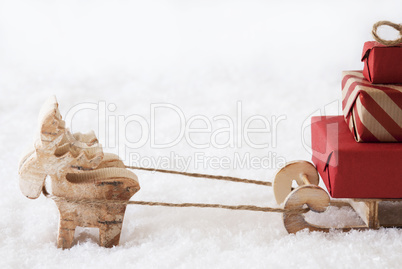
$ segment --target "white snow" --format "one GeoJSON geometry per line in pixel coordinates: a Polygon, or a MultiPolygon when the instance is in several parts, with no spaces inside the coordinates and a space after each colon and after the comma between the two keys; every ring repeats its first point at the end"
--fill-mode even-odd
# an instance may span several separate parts
{"type": "MultiPolygon", "coordinates": [[[[171,164],[173,154],[190,161],[187,171],[265,180],[271,180],[276,170],[284,161],[311,158],[309,151],[309,117],[315,113],[340,114],[340,71],[363,69],[360,60],[363,43],[372,39],[370,33],[372,24],[383,19],[401,23],[402,1],[220,1],[0,1],[0,171],[2,183],[0,190],[0,268],[219,268],[401,268],[402,231],[397,229],[346,233],[332,232],[328,234],[300,232],[295,235],[286,234],[280,214],[204,209],[129,206],[125,217],[120,246],[110,249],[99,248],[96,230],[77,228],[74,248],[64,251],[56,248],[58,213],[54,202],[43,197],[33,201],[23,197],[18,186],[18,158],[32,144],[40,107],[49,96],[56,95],[62,115],[74,131],[86,132],[94,129],[107,151],[119,153],[128,165],[140,156],[144,165],[153,160],[166,168],[184,170],[184,163],[171,164]],[[235,136],[234,147],[208,145],[204,148],[196,148],[189,143],[205,144],[211,141],[211,133],[190,134],[175,145],[165,148],[151,147],[149,138],[137,150],[123,147],[141,139],[146,127],[150,127],[151,104],[167,103],[179,108],[188,122],[194,116],[211,121],[211,132],[229,126],[227,121],[212,119],[223,114],[235,122],[235,132],[240,118],[243,126],[252,115],[261,115],[271,123],[280,118],[275,134],[250,134],[252,143],[269,143],[269,147],[258,149],[235,136]],[[266,158],[268,168],[234,166],[234,158],[248,156],[266,158]],[[213,156],[230,161],[216,168],[210,161],[213,156]],[[208,163],[193,163],[196,155],[208,163]],[[239,104],[242,110],[242,117],[238,118],[239,104]]],[[[242,204],[276,207],[272,190],[265,187],[137,171],[142,189],[132,199],[149,201],[242,204]]],[[[166,107],[157,111],[155,137],[157,143],[173,141],[180,132],[179,114],[166,107]]],[[[309,220],[316,223],[340,225],[359,221],[353,212],[343,209],[333,209],[325,214],[310,214],[309,220]]],[[[230,138],[227,133],[220,133],[212,141],[223,145],[230,138]]],[[[206,128],[205,121],[193,121],[192,127],[206,128]]],[[[252,128],[262,127],[261,121],[254,121],[252,128]]],[[[382,31],[386,38],[395,35],[390,31],[382,31]]]]}

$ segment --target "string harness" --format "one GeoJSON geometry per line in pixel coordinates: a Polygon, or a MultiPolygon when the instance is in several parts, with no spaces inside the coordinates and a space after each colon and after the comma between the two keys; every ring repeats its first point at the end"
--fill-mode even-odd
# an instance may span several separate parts
{"type": "MultiPolygon", "coordinates": [[[[234,210],[270,212],[278,213],[301,214],[311,210],[307,208],[288,209],[269,207],[262,207],[251,205],[233,205],[215,204],[193,203],[172,203],[162,202],[122,200],[90,199],[70,199],[54,195],[49,193],[44,184],[42,191],[45,197],[50,198],[56,201],[63,201],[81,204],[95,205],[98,204],[115,204],[138,205],[173,207],[185,207],[208,208],[216,208],[234,210]]],[[[137,170],[142,170],[162,173],[182,175],[184,176],[196,178],[203,178],[234,182],[259,185],[272,187],[272,182],[248,179],[226,176],[184,172],[179,171],[142,167],[125,165],[125,168],[137,170]]]]}

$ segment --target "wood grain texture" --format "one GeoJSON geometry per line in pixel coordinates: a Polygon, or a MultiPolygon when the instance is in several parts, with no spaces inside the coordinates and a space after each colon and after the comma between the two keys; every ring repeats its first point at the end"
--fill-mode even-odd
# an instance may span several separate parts
{"type": "Polygon", "coordinates": [[[379,229],[378,210],[379,201],[375,200],[371,200],[361,201],[350,199],[349,202],[351,206],[359,216],[364,222],[368,228],[375,229],[379,229]]]}
{"type": "Polygon", "coordinates": [[[309,162],[305,161],[294,161],[288,163],[276,173],[273,183],[273,189],[276,200],[278,204],[282,204],[286,198],[292,190],[292,184],[295,180],[299,186],[303,185],[308,184],[318,185],[319,181],[319,176],[317,171],[314,165],[309,162]]]}
{"type": "MultiPolygon", "coordinates": [[[[359,229],[378,228],[378,201],[374,200],[370,200],[356,201],[352,199],[335,200],[331,200],[328,194],[325,190],[318,186],[319,177],[316,168],[311,163],[304,161],[295,161],[288,164],[277,173],[273,184],[275,197],[279,204],[284,200],[284,210],[291,210],[306,208],[306,207],[312,211],[320,213],[325,212],[329,206],[343,207],[344,206],[352,207],[363,220],[366,225],[362,226],[352,226],[341,228],[336,228],[336,230],[347,231],[354,229],[359,229]],[[292,190],[291,184],[295,180],[299,186],[292,190]]],[[[329,232],[333,227],[323,227],[312,224],[306,221],[303,213],[289,213],[285,212],[283,215],[284,226],[289,233],[295,233],[301,230],[306,229],[313,231],[329,232]]]]}
{"type": "MultiPolygon", "coordinates": [[[[66,128],[59,111],[56,99],[52,97],[42,107],[39,118],[40,132],[33,149],[22,158],[19,168],[20,182],[20,189],[26,197],[34,199],[39,197],[48,175],[51,180],[51,188],[54,195],[66,198],[70,200],[84,199],[123,200],[129,200],[140,188],[136,175],[125,168],[124,163],[114,154],[104,154],[102,148],[93,132],[86,134],[77,133],[73,134],[66,128]]],[[[99,227],[101,246],[110,247],[118,245],[126,206],[125,204],[99,204],[89,205],[73,203],[66,201],[56,201],[60,213],[59,230],[57,244],[58,248],[71,248],[74,236],[76,226],[87,227],[99,227]]]]}
{"type": "MultiPolygon", "coordinates": [[[[313,185],[305,185],[297,188],[290,193],[286,199],[284,207],[286,209],[290,209],[303,208],[306,204],[313,212],[324,212],[328,207],[330,202],[330,198],[326,192],[321,188],[317,186],[313,185]]],[[[306,221],[303,214],[296,214],[284,213],[283,218],[285,229],[290,233],[295,233],[301,230],[306,229],[310,231],[323,231],[328,232],[329,228],[317,226],[311,224],[306,221]]]]}

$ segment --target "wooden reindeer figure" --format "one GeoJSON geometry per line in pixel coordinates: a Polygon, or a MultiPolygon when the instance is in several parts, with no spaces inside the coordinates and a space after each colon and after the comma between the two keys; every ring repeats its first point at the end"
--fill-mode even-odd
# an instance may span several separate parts
{"type": "Polygon", "coordinates": [[[53,97],[48,99],[41,110],[39,118],[39,136],[34,145],[34,149],[21,159],[19,168],[20,182],[20,189],[25,196],[32,199],[38,198],[45,185],[46,177],[50,175],[52,195],[63,198],[55,200],[60,213],[60,218],[57,244],[58,248],[70,248],[73,241],[76,226],[87,227],[95,227],[99,228],[101,246],[111,247],[119,244],[121,229],[126,207],[124,203],[113,203],[113,201],[128,201],[140,188],[137,177],[134,173],[126,169],[122,161],[115,154],[104,154],[102,148],[93,132],[88,134],[72,133],[66,128],[59,111],[57,100],[53,97]],[[97,200],[103,202],[97,203],[87,203],[75,202],[78,200],[97,200]]]}

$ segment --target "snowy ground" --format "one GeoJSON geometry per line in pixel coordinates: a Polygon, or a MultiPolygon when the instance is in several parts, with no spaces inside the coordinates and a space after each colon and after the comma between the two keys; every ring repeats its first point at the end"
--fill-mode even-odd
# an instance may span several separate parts
{"type": "MultiPolygon", "coordinates": [[[[18,160],[24,149],[32,144],[39,108],[49,95],[57,95],[62,114],[74,131],[96,131],[107,151],[119,153],[127,164],[153,165],[149,161],[165,168],[186,170],[178,160],[189,160],[187,171],[269,180],[285,160],[310,159],[308,124],[310,115],[320,113],[339,114],[340,71],[361,69],[360,55],[364,41],[371,40],[370,31],[373,22],[384,19],[401,22],[402,3],[397,1],[173,1],[0,1],[0,152],[2,186],[0,190],[0,268],[132,268],[245,268],[378,268],[401,268],[402,231],[395,229],[381,229],[377,231],[326,234],[301,232],[295,235],[287,235],[280,214],[276,214],[205,209],[187,209],[129,206],[125,217],[120,246],[110,249],[98,248],[97,233],[92,229],[77,229],[75,244],[71,250],[62,251],[55,246],[59,213],[53,202],[42,197],[36,200],[27,200],[19,191],[17,170],[18,160]],[[154,141],[159,144],[172,142],[185,129],[178,120],[181,112],[188,126],[205,128],[206,121],[211,122],[211,131],[207,133],[194,133],[165,148],[151,146],[151,104],[163,104],[155,112],[154,141]],[[261,127],[265,118],[271,128],[269,133],[251,134],[247,142],[239,127],[246,124],[247,118],[261,116],[249,125],[254,128],[261,127]],[[229,126],[233,120],[234,137],[227,132],[212,136],[213,132],[229,126]],[[235,160],[245,156],[256,159],[256,166],[247,161],[241,168],[235,160]],[[229,160],[226,164],[217,165],[210,162],[212,156],[216,160],[229,160]],[[258,166],[260,158],[265,158],[265,167],[258,166]],[[260,149],[252,144],[267,144],[260,149]],[[229,138],[233,145],[225,145],[229,138]]],[[[276,206],[271,189],[237,183],[228,183],[143,172],[137,172],[142,188],[132,199],[171,202],[195,202],[276,206]]],[[[323,216],[310,215],[311,222],[336,225],[358,221],[351,211],[334,209],[323,216]]]]}

